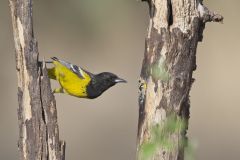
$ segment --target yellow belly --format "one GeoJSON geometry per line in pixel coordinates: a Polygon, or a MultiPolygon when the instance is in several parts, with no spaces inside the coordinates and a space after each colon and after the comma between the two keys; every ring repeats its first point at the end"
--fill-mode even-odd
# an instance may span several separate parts
{"type": "Polygon", "coordinates": [[[64,78],[60,77],[59,80],[60,85],[61,85],[64,90],[64,92],[65,92],[71,95],[79,97],[87,97],[86,85],[88,84],[84,83],[82,82],[84,81],[79,81],[78,79],[71,77],[72,78],[68,77],[70,78],[64,78]]]}

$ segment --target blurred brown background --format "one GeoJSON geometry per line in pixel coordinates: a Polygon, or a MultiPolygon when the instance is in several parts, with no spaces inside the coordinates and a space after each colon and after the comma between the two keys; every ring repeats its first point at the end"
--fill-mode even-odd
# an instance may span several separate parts
{"type": "MultiPolygon", "coordinates": [[[[66,160],[133,160],[135,156],[135,145],[138,113],[137,98],[137,85],[144,49],[144,39],[148,23],[148,8],[146,4],[135,0],[123,0],[119,1],[109,0],[34,0],[34,16],[35,34],[38,40],[40,56],[47,59],[53,55],[84,67],[93,72],[111,71],[128,80],[128,84],[121,84],[113,87],[97,99],[93,100],[80,99],[64,95],[56,95],[61,138],[67,141],[66,160]]],[[[240,58],[239,49],[240,23],[239,19],[240,15],[240,0],[205,0],[205,4],[211,9],[225,15],[224,24],[209,23],[204,31],[204,42],[199,44],[197,58],[198,69],[193,75],[196,79],[191,92],[191,116],[188,136],[197,144],[196,153],[196,160],[240,160],[240,153],[240,117],[240,106],[239,102],[240,96],[240,58]]],[[[18,159],[17,144],[18,135],[16,79],[12,30],[7,0],[0,0],[0,7],[0,90],[0,160],[11,160],[18,159]]]]}

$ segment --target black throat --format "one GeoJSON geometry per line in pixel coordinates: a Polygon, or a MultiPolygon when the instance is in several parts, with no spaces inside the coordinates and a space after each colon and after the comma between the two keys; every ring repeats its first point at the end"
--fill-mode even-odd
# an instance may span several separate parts
{"type": "Polygon", "coordinates": [[[91,80],[88,86],[87,87],[87,92],[88,98],[92,99],[97,97],[99,96],[105,91],[109,88],[115,85],[116,83],[112,81],[113,80],[108,78],[104,76],[103,76],[100,74],[96,75],[94,75],[91,80]]]}

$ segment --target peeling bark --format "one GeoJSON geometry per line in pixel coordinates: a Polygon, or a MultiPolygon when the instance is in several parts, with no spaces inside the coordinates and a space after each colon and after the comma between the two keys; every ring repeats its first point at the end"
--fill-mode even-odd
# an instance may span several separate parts
{"type": "MultiPolygon", "coordinates": [[[[146,38],[145,50],[141,73],[140,79],[139,110],[138,137],[138,159],[140,159],[139,150],[142,144],[149,141],[151,137],[151,128],[155,125],[163,125],[167,117],[173,114],[187,122],[189,118],[189,94],[193,81],[192,74],[196,67],[196,51],[198,42],[202,40],[202,36],[205,25],[205,23],[211,21],[220,22],[224,19],[222,16],[209,11],[202,3],[202,1],[198,0],[141,0],[148,2],[150,11],[150,20],[148,30],[148,34],[146,38]]],[[[157,152],[153,157],[154,160],[184,160],[184,149],[182,145],[177,145],[174,149],[170,151],[160,147],[157,152]]],[[[173,143],[178,144],[182,140],[186,139],[187,126],[182,131],[171,136],[173,143]]]]}
{"type": "Polygon", "coordinates": [[[16,55],[16,67],[18,79],[18,99],[19,105],[18,109],[19,137],[18,146],[21,160],[64,160],[65,143],[59,140],[59,131],[57,121],[57,113],[55,99],[51,90],[50,83],[45,65],[38,62],[38,48],[36,39],[34,38],[32,18],[32,0],[9,0],[11,12],[16,55]]]}

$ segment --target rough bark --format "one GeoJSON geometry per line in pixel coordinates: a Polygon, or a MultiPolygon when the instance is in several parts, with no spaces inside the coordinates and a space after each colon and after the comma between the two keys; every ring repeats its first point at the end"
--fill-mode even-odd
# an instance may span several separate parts
{"type": "MultiPolygon", "coordinates": [[[[206,22],[213,21],[220,22],[224,19],[222,16],[209,11],[203,4],[201,0],[141,0],[143,1],[147,1],[149,6],[150,20],[148,30],[148,34],[146,38],[145,50],[140,79],[139,110],[138,139],[138,152],[137,159],[140,159],[139,151],[142,144],[149,141],[151,138],[151,128],[156,125],[163,125],[168,116],[173,114],[187,122],[189,118],[189,94],[193,81],[192,74],[196,67],[196,51],[198,42],[202,40],[202,36],[205,25],[206,22]]],[[[170,136],[172,140],[177,146],[170,151],[160,147],[157,152],[153,157],[154,160],[184,160],[184,147],[179,142],[186,139],[187,126],[181,131],[170,136]]]]}
{"type": "Polygon", "coordinates": [[[49,78],[48,79],[46,68],[44,62],[43,64],[38,62],[38,49],[37,42],[34,36],[33,30],[32,7],[32,0],[9,0],[11,12],[13,28],[16,56],[16,67],[18,79],[18,99],[19,105],[18,109],[19,137],[18,146],[20,155],[20,159],[25,160],[64,160],[65,143],[59,140],[59,131],[57,121],[57,113],[55,99],[51,90],[49,78]]]}

